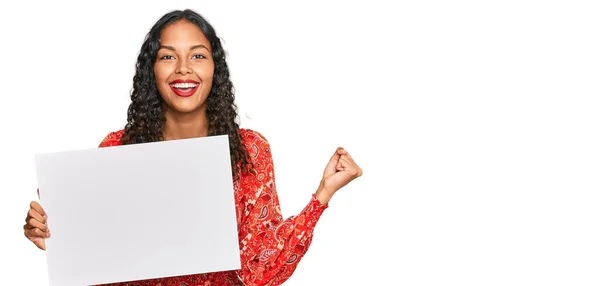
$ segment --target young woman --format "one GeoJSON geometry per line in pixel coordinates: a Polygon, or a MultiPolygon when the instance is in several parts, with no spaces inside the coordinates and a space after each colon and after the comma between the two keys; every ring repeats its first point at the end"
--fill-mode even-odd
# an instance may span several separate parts
{"type": "MultiPolygon", "coordinates": [[[[334,194],[341,188],[362,174],[362,170],[344,148],[337,148],[325,168],[321,182],[304,209],[297,215],[284,220],[281,213],[274,177],[274,169],[268,141],[259,133],[249,129],[239,128],[233,90],[223,48],[212,26],[198,14],[190,10],[171,12],[163,16],[152,28],[145,39],[138,57],[128,113],[128,121],[123,130],[109,133],[99,145],[104,147],[227,134],[229,138],[232,165],[242,266],[241,270],[120,283],[115,285],[280,285],[290,277],[311,243],[315,225],[334,194]]],[[[45,239],[50,238],[50,231],[46,223],[47,215],[38,202],[32,202],[24,228],[25,235],[40,249],[45,250],[45,239]]]]}

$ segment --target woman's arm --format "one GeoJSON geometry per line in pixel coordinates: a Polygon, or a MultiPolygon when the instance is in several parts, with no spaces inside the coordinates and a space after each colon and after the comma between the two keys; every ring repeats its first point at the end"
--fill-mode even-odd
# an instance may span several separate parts
{"type": "Polygon", "coordinates": [[[328,206],[322,204],[313,196],[301,212],[284,220],[281,212],[276,188],[273,163],[269,143],[257,132],[249,150],[253,158],[256,172],[256,180],[247,181],[245,185],[240,186],[246,195],[243,218],[239,230],[242,267],[238,272],[240,279],[244,281],[246,285],[280,285],[290,277],[296,268],[299,262],[306,253],[312,241],[314,228],[321,215],[328,206]]]}

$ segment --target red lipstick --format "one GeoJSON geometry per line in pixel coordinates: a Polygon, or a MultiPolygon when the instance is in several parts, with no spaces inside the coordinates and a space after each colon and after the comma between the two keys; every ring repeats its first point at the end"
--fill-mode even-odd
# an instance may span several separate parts
{"type": "Polygon", "coordinates": [[[178,79],[171,82],[169,85],[172,91],[178,96],[183,97],[187,97],[191,96],[196,92],[200,85],[200,83],[196,81],[190,80],[182,80],[178,79]]]}

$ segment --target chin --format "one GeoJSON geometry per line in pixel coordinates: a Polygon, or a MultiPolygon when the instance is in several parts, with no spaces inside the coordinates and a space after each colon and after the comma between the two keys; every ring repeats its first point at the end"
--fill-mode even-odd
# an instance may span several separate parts
{"type": "Polygon", "coordinates": [[[181,114],[201,112],[202,111],[206,109],[204,107],[203,109],[204,102],[200,102],[197,97],[194,101],[194,99],[190,97],[191,98],[183,98],[184,102],[179,98],[174,101],[171,101],[169,105],[168,103],[169,108],[176,112],[181,114]]]}
{"type": "Polygon", "coordinates": [[[184,114],[188,114],[198,112],[203,109],[200,107],[202,106],[192,105],[194,106],[180,105],[174,104],[176,105],[170,106],[170,108],[171,110],[177,112],[175,113],[184,114]]]}

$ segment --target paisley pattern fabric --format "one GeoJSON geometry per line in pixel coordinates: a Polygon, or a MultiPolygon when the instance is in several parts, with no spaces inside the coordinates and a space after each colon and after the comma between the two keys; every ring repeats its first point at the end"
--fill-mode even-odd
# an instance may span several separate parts
{"type": "MultiPolygon", "coordinates": [[[[241,270],[147,280],[127,282],[114,284],[104,284],[106,286],[174,286],[237,285],[280,285],[292,275],[302,257],[307,251],[312,241],[314,227],[327,206],[320,203],[313,194],[305,208],[297,215],[284,219],[281,212],[274,177],[274,168],[269,143],[259,132],[241,128],[240,132],[244,144],[250,155],[256,171],[252,174],[241,175],[234,185],[240,250],[242,266],[241,270]]],[[[123,130],[107,134],[99,147],[119,146],[123,130]]]]}

